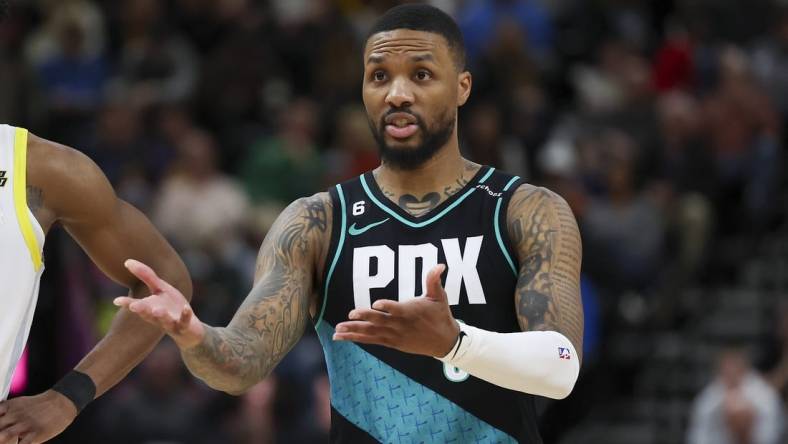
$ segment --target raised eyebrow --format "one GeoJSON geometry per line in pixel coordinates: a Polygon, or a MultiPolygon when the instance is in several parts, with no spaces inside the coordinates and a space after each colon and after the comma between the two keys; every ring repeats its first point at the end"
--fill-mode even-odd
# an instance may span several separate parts
{"type": "MultiPolygon", "coordinates": [[[[423,54],[419,55],[415,55],[410,58],[412,62],[423,62],[427,61],[431,62],[435,62],[435,57],[431,54],[423,54]]],[[[386,58],[381,55],[373,55],[375,54],[369,56],[367,60],[367,64],[382,64],[386,58]]]]}
{"type": "Polygon", "coordinates": [[[427,61],[432,62],[436,61],[432,54],[423,54],[421,55],[415,55],[411,57],[411,61],[416,62],[422,62],[427,61]]]}
{"type": "Polygon", "coordinates": [[[367,64],[382,64],[384,60],[384,57],[380,55],[370,55],[367,60],[367,64]]]}

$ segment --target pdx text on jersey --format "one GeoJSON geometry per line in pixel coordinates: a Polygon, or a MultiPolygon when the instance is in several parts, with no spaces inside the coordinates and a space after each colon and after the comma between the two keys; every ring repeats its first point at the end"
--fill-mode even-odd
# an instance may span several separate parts
{"type": "Polygon", "coordinates": [[[371,306],[370,289],[387,288],[394,279],[396,266],[397,286],[396,292],[401,302],[416,297],[416,285],[417,261],[421,260],[421,287],[423,292],[426,287],[425,283],[429,271],[438,264],[439,248],[442,248],[448,270],[444,287],[450,306],[459,304],[461,286],[464,282],[469,303],[474,304],[485,304],[486,300],[477,269],[477,265],[484,235],[466,238],[464,252],[460,248],[460,242],[458,238],[441,239],[439,246],[432,243],[427,243],[416,245],[399,245],[396,252],[388,245],[378,245],[353,248],[353,285],[355,308],[367,308],[371,306]],[[373,271],[373,260],[378,264],[373,271]]]}

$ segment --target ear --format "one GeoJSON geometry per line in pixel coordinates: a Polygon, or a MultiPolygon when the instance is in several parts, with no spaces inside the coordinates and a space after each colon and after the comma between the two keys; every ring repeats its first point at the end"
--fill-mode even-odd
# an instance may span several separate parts
{"type": "Polygon", "coordinates": [[[458,74],[458,93],[457,106],[459,107],[464,105],[467,101],[470,95],[472,86],[472,74],[468,71],[464,71],[458,74]]]}

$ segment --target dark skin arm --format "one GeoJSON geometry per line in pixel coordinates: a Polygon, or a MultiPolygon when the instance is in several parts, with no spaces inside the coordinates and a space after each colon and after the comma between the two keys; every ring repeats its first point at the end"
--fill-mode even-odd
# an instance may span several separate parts
{"type": "MultiPolygon", "coordinates": [[[[186,297],[191,298],[191,282],[185,266],[172,248],[141,212],[118,198],[102,172],[89,158],[74,150],[30,135],[28,142],[28,206],[46,232],[54,223],[60,223],[105,274],[116,282],[129,288],[129,297],[140,298],[149,294],[144,284],[124,267],[124,259],[131,257],[146,261],[177,286],[186,297]]],[[[101,395],[120,381],[148,354],[163,335],[162,330],[144,322],[124,308],[118,312],[107,334],[85,357],[75,368],[90,376],[96,385],[96,397],[101,395]]],[[[20,435],[22,443],[37,443],[49,439],[62,431],[74,418],[76,410],[72,403],[59,393],[50,390],[38,396],[19,398],[6,402],[0,409],[0,443],[9,436],[20,435]]]]}
{"type": "Polygon", "coordinates": [[[577,224],[569,206],[560,196],[544,188],[522,185],[515,192],[510,202],[507,215],[509,237],[516,249],[520,265],[519,275],[515,297],[515,305],[520,326],[523,331],[558,331],[571,341],[578,354],[582,357],[583,333],[583,310],[580,294],[580,274],[582,246],[577,224]]]}
{"type": "Polygon", "coordinates": [[[185,299],[143,264],[131,263],[128,268],[147,283],[152,295],[140,301],[124,298],[116,299],[116,304],[126,306],[144,319],[165,329],[180,347],[184,361],[192,374],[213,388],[232,394],[241,394],[266,377],[299,340],[309,319],[310,311],[314,312],[316,299],[315,294],[331,230],[331,202],[326,192],[314,196],[297,200],[285,209],[271,228],[262,245],[258,256],[254,286],[227,327],[212,327],[201,323],[194,315],[185,299]]]}

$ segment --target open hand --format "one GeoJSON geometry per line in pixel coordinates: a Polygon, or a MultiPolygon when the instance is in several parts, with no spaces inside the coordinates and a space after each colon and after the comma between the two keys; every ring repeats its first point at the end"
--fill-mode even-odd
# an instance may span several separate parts
{"type": "Polygon", "coordinates": [[[118,297],[113,301],[115,305],[127,308],[148,322],[158,326],[171,336],[181,349],[194,347],[202,342],[204,335],[204,327],[194,314],[192,309],[188,302],[181,292],[165,281],[158,277],[150,267],[138,261],[130,259],[124,263],[127,269],[148,286],[152,295],[141,299],[137,299],[129,297],[118,297]]]}
{"type": "Polygon", "coordinates": [[[448,354],[456,342],[459,332],[459,327],[450,310],[446,293],[441,285],[440,277],[446,267],[442,263],[431,270],[426,280],[427,291],[424,297],[419,297],[403,302],[388,300],[378,300],[372,304],[372,308],[358,308],[351,311],[348,316],[350,320],[337,324],[333,340],[347,340],[362,343],[386,346],[408,353],[437,357],[442,357],[448,354]]]}
{"type": "Polygon", "coordinates": [[[37,444],[42,443],[56,436],[72,423],[77,414],[77,409],[71,401],[61,394],[52,390],[49,390],[36,396],[20,397],[0,402],[0,444],[16,444],[18,439],[19,444],[37,444]]]}

